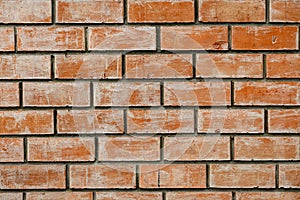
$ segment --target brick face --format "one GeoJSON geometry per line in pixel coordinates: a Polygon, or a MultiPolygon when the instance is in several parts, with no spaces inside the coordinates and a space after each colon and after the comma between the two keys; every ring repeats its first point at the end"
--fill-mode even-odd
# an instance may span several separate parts
{"type": "Polygon", "coordinates": [[[21,138],[0,138],[0,162],[22,162],[24,159],[24,152],[23,139],[21,138]]]}
{"type": "Polygon", "coordinates": [[[14,43],[15,42],[14,37],[14,31],[13,27],[0,27],[0,36],[1,34],[0,41],[0,51],[13,51],[15,50],[14,43]]]}
{"type": "Polygon", "coordinates": [[[300,76],[300,55],[298,54],[271,54],[267,55],[267,77],[270,78],[299,78],[300,76]]]}
{"type": "Polygon", "coordinates": [[[271,6],[270,11],[271,9],[270,17],[270,21],[275,22],[300,22],[300,16],[299,12],[300,10],[300,6],[299,1],[295,0],[295,1],[290,0],[286,1],[282,0],[271,0],[270,3],[271,6]]]}
{"type": "Polygon", "coordinates": [[[291,165],[286,165],[282,164],[284,165],[279,165],[279,187],[282,188],[300,188],[300,166],[299,164],[291,165]]]}
{"type": "Polygon", "coordinates": [[[3,82],[1,83],[0,84],[0,90],[1,94],[0,99],[0,107],[10,107],[19,106],[19,84],[17,83],[13,83],[3,82]]]}

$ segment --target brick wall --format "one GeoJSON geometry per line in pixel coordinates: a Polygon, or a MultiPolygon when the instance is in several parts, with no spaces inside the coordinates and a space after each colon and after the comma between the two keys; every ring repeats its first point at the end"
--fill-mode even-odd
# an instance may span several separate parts
{"type": "Polygon", "coordinates": [[[0,200],[57,200],[61,199],[90,200],[196,200],[300,200],[300,67],[299,44],[300,0],[87,0],[2,0],[0,6],[0,200]]]}

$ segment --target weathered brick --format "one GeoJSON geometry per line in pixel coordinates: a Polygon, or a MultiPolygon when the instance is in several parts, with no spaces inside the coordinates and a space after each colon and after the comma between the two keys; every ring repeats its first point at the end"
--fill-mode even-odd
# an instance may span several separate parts
{"type": "Polygon", "coordinates": [[[300,78],[300,55],[298,54],[268,54],[267,56],[266,63],[267,61],[266,70],[266,76],[269,78],[300,78]]]}
{"type": "Polygon", "coordinates": [[[272,133],[299,133],[300,131],[300,110],[294,109],[288,110],[269,110],[268,112],[268,116],[269,132],[272,133]]]}
{"type": "Polygon", "coordinates": [[[55,200],[65,200],[69,199],[76,200],[93,200],[93,193],[91,192],[28,192],[30,193],[26,193],[26,199],[29,200],[55,200]]]}
{"type": "Polygon", "coordinates": [[[17,192],[8,192],[10,193],[4,192],[6,193],[0,193],[0,199],[3,200],[22,200],[23,198],[23,194],[21,192],[15,193],[17,192]]]}
{"type": "Polygon", "coordinates": [[[294,192],[237,192],[236,195],[236,199],[239,200],[292,200],[299,199],[300,197],[300,193],[294,192]]]}
{"type": "Polygon", "coordinates": [[[230,192],[167,192],[166,195],[166,200],[176,200],[180,199],[191,200],[230,200],[232,199],[232,196],[230,192]]]}
{"type": "MultiPolygon", "coordinates": [[[[287,165],[281,164],[283,165],[279,165],[279,187],[286,188],[300,188],[300,165],[298,164],[285,164],[287,165]]],[[[298,153],[299,151],[299,143],[298,145],[298,153]]]]}
{"type": "Polygon", "coordinates": [[[162,200],[162,194],[157,192],[97,192],[96,195],[96,200],[129,200],[127,199],[134,200],[162,200]]]}
{"type": "Polygon", "coordinates": [[[0,36],[1,34],[0,41],[0,51],[13,51],[15,50],[14,43],[14,31],[13,27],[0,27],[0,36]]]}
{"type": "Polygon", "coordinates": [[[18,83],[0,82],[0,107],[12,107],[19,106],[19,85],[18,83]]]}
{"type": "Polygon", "coordinates": [[[270,3],[270,21],[273,22],[300,22],[300,5],[299,0],[271,0],[270,3]]]}
{"type": "MultiPolygon", "coordinates": [[[[21,138],[0,138],[0,162],[20,162],[24,161],[24,154],[23,139],[21,138]]],[[[1,196],[0,194],[0,198],[1,200],[1,196]]]]}

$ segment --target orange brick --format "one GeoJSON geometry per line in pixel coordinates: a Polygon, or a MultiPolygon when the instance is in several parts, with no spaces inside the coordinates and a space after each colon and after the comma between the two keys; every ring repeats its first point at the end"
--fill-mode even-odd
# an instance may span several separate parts
{"type": "Polygon", "coordinates": [[[270,78],[300,78],[300,55],[298,54],[268,54],[267,57],[267,77],[270,78]]]}
{"type": "Polygon", "coordinates": [[[10,107],[19,106],[19,84],[17,83],[1,82],[0,85],[0,107],[10,107]]]}
{"type": "Polygon", "coordinates": [[[275,188],[275,166],[267,164],[262,165],[252,164],[211,164],[210,167],[210,186],[218,188],[275,188]]]}
{"type": "Polygon", "coordinates": [[[230,82],[164,82],[164,105],[167,106],[215,106],[230,105],[230,82]]]}
{"type": "Polygon", "coordinates": [[[63,55],[55,55],[55,77],[61,79],[118,79],[122,78],[122,63],[120,55],[109,55],[87,54],[76,55],[71,55],[67,56],[63,55]]]}
{"type": "Polygon", "coordinates": [[[290,110],[269,110],[268,113],[269,113],[268,116],[269,132],[272,133],[299,133],[300,131],[300,110],[295,110],[297,109],[292,110],[288,109],[290,110]]]}
{"type": "Polygon", "coordinates": [[[78,138],[68,138],[62,137],[64,138],[28,138],[28,160],[31,161],[89,161],[93,161],[95,157],[95,143],[94,138],[88,138],[84,137],[78,138]]]}
{"type": "Polygon", "coordinates": [[[53,132],[53,111],[24,111],[21,110],[17,111],[0,111],[0,135],[21,134],[52,134],[53,132]]]}
{"type": "Polygon", "coordinates": [[[300,193],[294,192],[237,192],[236,195],[236,199],[239,200],[295,200],[300,198],[300,193]]]}
{"type": "Polygon", "coordinates": [[[263,60],[262,55],[256,54],[197,54],[197,61],[196,76],[206,78],[214,78],[212,77],[219,78],[263,78],[263,60]]]}
{"type": "Polygon", "coordinates": [[[52,27],[21,27],[17,28],[18,37],[18,51],[56,51],[77,50],[84,50],[85,43],[84,40],[84,29],[80,27],[65,27],[56,26],[52,27]]]}
{"type": "Polygon", "coordinates": [[[51,200],[49,199],[55,200],[53,199],[60,200],[70,199],[75,200],[92,200],[93,198],[93,193],[91,192],[30,192],[26,194],[26,199],[29,200],[43,200],[41,199],[47,200],[51,200]]]}
{"type": "Polygon", "coordinates": [[[94,102],[95,106],[160,106],[160,83],[156,82],[157,83],[151,82],[146,83],[144,82],[120,82],[114,83],[110,82],[103,83],[94,83],[94,102]]]}
{"type": "MultiPolygon", "coordinates": [[[[284,164],[280,165],[279,166],[279,187],[286,188],[300,188],[300,165],[298,164],[290,164],[282,165],[284,164]]],[[[298,143],[298,149],[297,149],[299,152],[299,145],[298,143]]]]}
{"type": "Polygon", "coordinates": [[[162,26],[161,29],[161,46],[163,50],[228,50],[228,30],[227,26],[187,26],[183,27],[173,26],[162,26]]]}
{"type": "Polygon", "coordinates": [[[112,26],[108,26],[106,27],[93,27],[88,29],[88,38],[89,50],[155,50],[156,46],[156,34],[155,27],[137,26],[118,26],[120,27],[112,26]]]}
{"type": "Polygon", "coordinates": [[[298,43],[298,26],[232,26],[232,49],[237,50],[291,50],[299,48],[298,43]]]}
{"type": "Polygon", "coordinates": [[[94,0],[84,1],[62,0],[58,0],[56,3],[56,10],[57,22],[62,23],[123,23],[123,0],[108,0],[104,1],[94,0]]]}
{"type": "Polygon", "coordinates": [[[86,188],[136,188],[135,171],[135,165],[70,165],[70,187],[75,189],[86,188]]]}
{"type": "Polygon", "coordinates": [[[230,141],[229,137],[164,137],[164,156],[165,160],[181,161],[208,160],[230,160],[230,141]]]}
{"type": "Polygon", "coordinates": [[[265,0],[259,0],[255,1],[249,0],[242,0],[238,1],[226,0],[217,1],[213,0],[199,0],[199,21],[208,22],[265,22],[265,0]]]}
{"type": "Polygon", "coordinates": [[[46,55],[3,55],[1,56],[0,57],[0,79],[50,79],[50,67],[51,65],[50,60],[50,56],[46,55]]]}
{"type": "Polygon", "coordinates": [[[1,189],[65,189],[65,166],[61,165],[34,165],[4,165],[0,166],[0,175],[1,189]]]}
{"type": "Polygon", "coordinates": [[[152,23],[159,22],[194,22],[194,0],[179,0],[175,1],[165,0],[156,0],[152,1],[146,0],[128,0],[128,21],[131,22],[141,22],[139,23],[148,22],[152,23]]]}
{"type": "Polygon", "coordinates": [[[237,109],[232,109],[228,110],[222,109],[207,109],[203,110],[198,110],[198,132],[205,133],[264,133],[264,114],[263,110],[245,109],[247,110],[237,109]]]}
{"type": "Polygon", "coordinates": [[[300,144],[300,138],[292,137],[235,137],[234,146],[235,146],[234,150],[235,160],[300,160],[300,154],[299,150],[300,144]]]}
{"type": "Polygon", "coordinates": [[[14,29],[11,27],[0,27],[0,36],[1,34],[0,41],[0,51],[13,51],[15,50],[14,43],[14,29]]]}
{"type": "Polygon", "coordinates": [[[232,196],[230,192],[167,192],[166,195],[166,200],[176,200],[180,199],[189,200],[227,200],[231,200],[232,198],[232,196]]]}
{"type": "Polygon", "coordinates": [[[174,164],[164,165],[158,164],[160,165],[140,165],[140,187],[143,188],[206,188],[206,165],[186,164],[174,164]]]}
{"type": "Polygon", "coordinates": [[[126,78],[138,78],[142,79],[163,78],[192,78],[193,72],[192,55],[184,54],[145,54],[141,55],[126,55],[126,78]]]}
{"type": "Polygon", "coordinates": [[[300,96],[300,83],[294,82],[235,82],[234,85],[235,89],[234,96],[234,103],[237,105],[299,105],[300,103],[299,94],[300,96]]]}
{"type": "Polygon", "coordinates": [[[59,82],[23,82],[23,97],[25,106],[42,106],[40,107],[49,106],[89,106],[90,102],[90,93],[89,88],[90,86],[88,82],[63,82],[65,83],[59,82]]]}
{"type": "Polygon", "coordinates": [[[271,0],[270,3],[270,21],[273,22],[300,22],[300,5],[298,0],[271,0]]]}
{"type": "Polygon", "coordinates": [[[162,195],[161,193],[149,192],[97,192],[96,195],[96,200],[135,200],[162,200],[162,195]]]}
{"type": "Polygon", "coordinates": [[[193,110],[157,110],[151,109],[143,110],[137,109],[133,109],[128,111],[127,118],[128,116],[128,133],[154,133],[152,134],[159,133],[194,133],[194,120],[193,116],[194,114],[193,110]]]}
{"type": "Polygon", "coordinates": [[[83,133],[81,134],[88,133],[123,133],[124,129],[123,111],[121,110],[77,110],[67,111],[59,110],[57,120],[58,121],[57,128],[59,133],[83,133]]]}
{"type": "Polygon", "coordinates": [[[160,137],[100,137],[98,140],[99,151],[98,153],[100,161],[154,161],[160,159],[160,137]]]}
{"type": "MultiPolygon", "coordinates": [[[[20,162],[24,161],[23,139],[21,138],[0,138],[0,162],[20,162]]],[[[1,200],[1,196],[0,194],[0,198],[1,200]]]]}
{"type": "Polygon", "coordinates": [[[15,193],[9,192],[11,193],[4,192],[6,193],[0,193],[0,199],[5,200],[22,200],[23,198],[23,194],[19,192],[20,193],[13,192],[15,193]]]}

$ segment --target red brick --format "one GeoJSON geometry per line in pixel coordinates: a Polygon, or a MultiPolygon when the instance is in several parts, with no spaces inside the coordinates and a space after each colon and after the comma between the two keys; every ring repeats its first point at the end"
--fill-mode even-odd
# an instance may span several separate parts
{"type": "Polygon", "coordinates": [[[120,55],[110,55],[88,54],[79,54],[71,55],[67,56],[63,55],[55,55],[55,77],[61,79],[118,79],[122,78],[122,63],[120,55]]]}
{"type": "Polygon", "coordinates": [[[164,137],[164,156],[165,160],[182,161],[208,160],[230,160],[230,141],[229,137],[164,137]]]}
{"type": "Polygon", "coordinates": [[[270,3],[270,21],[273,22],[300,22],[300,5],[298,0],[271,0],[270,3]]]}
{"type": "Polygon", "coordinates": [[[19,84],[17,83],[1,82],[0,85],[0,107],[10,107],[19,106],[19,84]]]}
{"type": "Polygon", "coordinates": [[[0,79],[50,79],[50,67],[51,65],[50,60],[50,56],[46,55],[3,55],[1,56],[0,57],[0,79]]]}
{"type": "MultiPolygon", "coordinates": [[[[300,165],[298,164],[288,164],[286,165],[279,165],[279,187],[288,188],[300,188],[300,165]]],[[[299,143],[298,145],[298,154],[299,152],[299,143]]]]}
{"type": "Polygon", "coordinates": [[[163,50],[228,50],[228,30],[227,26],[186,26],[182,27],[174,26],[162,26],[161,29],[161,46],[163,50]]]}
{"type": "Polygon", "coordinates": [[[4,192],[6,193],[0,193],[0,199],[3,200],[22,200],[23,198],[23,194],[19,192],[20,193],[13,192],[15,193],[9,192],[11,193],[4,192]]]}
{"type": "Polygon", "coordinates": [[[124,129],[123,111],[121,110],[77,110],[67,111],[59,110],[57,119],[58,123],[57,125],[58,133],[83,133],[81,134],[88,133],[123,133],[124,129]]]}
{"type": "Polygon", "coordinates": [[[235,1],[229,0],[222,0],[218,1],[212,0],[199,0],[199,21],[208,22],[265,22],[265,0],[256,0],[258,1],[246,0],[235,1]]]}
{"type": "Polygon", "coordinates": [[[62,138],[29,138],[27,143],[28,147],[28,160],[31,161],[62,161],[93,161],[95,158],[95,143],[94,138],[87,138],[83,137],[79,138],[68,138],[64,137],[62,138]]]}
{"type": "Polygon", "coordinates": [[[97,140],[99,141],[98,146],[99,146],[98,153],[100,161],[154,161],[160,159],[160,137],[101,137],[97,140]]]}
{"type": "Polygon", "coordinates": [[[194,120],[193,116],[194,114],[193,110],[157,110],[151,109],[143,110],[137,109],[133,109],[128,111],[127,118],[128,116],[128,133],[154,133],[152,134],[159,133],[194,133],[194,120]]]}
{"type": "Polygon", "coordinates": [[[219,78],[263,78],[263,60],[262,55],[256,54],[198,54],[197,59],[196,76],[206,78],[214,78],[212,77],[219,78]]]}
{"type": "Polygon", "coordinates": [[[160,83],[156,82],[157,83],[151,82],[146,83],[144,82],[116,82],[118,83],[106,82],[107,83],[101,82],[103,83],[94,83],[94,102],[95,106],[160,106],[160,83]]]}
{"type": "MultiPolygon", "coordinates": [[[[0,138],[0,162],[22,162],[24,159],[24,154],[23,139],[21,138],[0,138]]],[[[1,198],[1,194],[0,196],[1,198]]]]}
{"type": "Polygon", "coordinates": [[[294,109],[288,110],[269,110],[268,113],[269,113],[268,116],[269,132],[272,133],[299,133],[300,131],[300,110],[294,109]]]}
{"type": "Polygon", "coordinates": [[[163,22],[194,22],[194,0],[179,0],[175,1],[165,0],[156,0],[152,1],[146,0],[128,0],[128,21],[131,22],[141,22],[139,23],[148,22],[152,23],[158,22],[162,23],[163,22]]]}
{"type": "Polygon", "coordinates": [[[23,82],[23,94],[24,106],[42,106],[40,107],[49,106],[89,106],[90,102],[90,93],[89,88],[90,86],[88,82],[63,82],[65,83],[59,82],[23,82]]]}
{"type": "Polygon", "coordinates": [[[300,193],[294,192],[237,192],[236,195],[236,199],[239,200],[296,200],[300,199],[300,193]]]}
{"type": "Polygon", "coordinates": [[[120,27],[112,26],[107,26],[105,27],[92,27],[88,29],[88,38],[89,50],[155,50],[156,46],[156,34],[155,27],[139,26],[118,26],[120,27]]]}
{"type": "Polygon", "coordinates": [[[53,111],[26,111],[21,110],[17,111],[0,111],[0,135],[21,134],[52,134],[53,132],[53,111]]]}
{"type": "Polygon", "coordinates": [[[157,165],[140,165],[140,187],[143,188],[206,188],[206,165],[186,164],[174,164],[164,165],[161,164],[157,165]]]}
{"type": "Polygon", "coordinates": [[[300,103],[299,94],[300,96],[300,83],[296,82],[235,82],[234,85],[235,89],[234,94],[234,103],[237,105],[299,105],[300,103]]]}
{"type": "Polygon", "coordinates": [[[93,198],[93,193],[91,192],[30,192],[26,194],[26,199],[29,200],[55,200],[65,200],[69,199],[76,200],[92,200],[93,198]]]}
{"type": "Polygon", "coordinates": [[[219,106],[230,105],[230,82],[164,82],[164,105],[167,106],[219,106]]]}
{"type": "Polygon", "coordinates": [[[135,171],[135,165],[70,165],[70,187],[75,189],[86,188],[98,188],[96,189],[103,188],[136,188],[135,171]]]}
{"type": "Polygon", "coordinates": [[[162,200],[162,195],[161,193],[149,192],[97,192],[96,195],[96,200],[135,200],[162,200]]]}
{"type": "Polygon", "coordinates": [[[18,51],[56,51],[77,50],[84,50],[85,43],[84,40],[84,29],[80,27],[67,27],[54,26],[50,27],[21,27],[17,28],[18,37],[18,51]]]}
{"type": "Polygon", "coordinates": [[[234,150],[235,160],[300,160],[300,154],[299,150],[300,144],[300,138],[292,137],[235,137],[234,146],[235,146],[234,150]]]}
{"type": "Polygon", "coordinates": [[[264,133],[264,114],[263,110],[248,109],[244,110],[240,109],[232,109],[228,110],[222,109],[206,109],[202,110],[198,110],[198,132],[205,133],[264,133]]]}
{"type": "Polygon", "coordinates": [[[63,0],[58,0],[56,3],[56,10],[57,22],[62,23],[123,23],[123,0],[108,0],[104,1],[94,0],[85,1],[63,0]]]}
{"type": "Polygon", "coordinates": [[[252,164],[211,164],[210,167],[210,186],[218,188],[275,188],[275,166],[267,164],[262,165],[252,164]]]}
{"type": "Polygon", "coordinates": [[[0,166],[0,175],[1,189],[65,189],[65,166],[61,165],[34,165],[4,165],[0,166]]]}
{"type": "Polygon", "coordinates": [[[180,199],[189,200],[227,200],[231,200],[232,198],[232,196],[230,192],[167,192],[166,195],[166,200],[176,200],[180,199]]]}
{"type": "Polygon", "coordinates": [[[298,43],[298,26],[232,26],[232,49],[237,50],[291,50],[299,48],[298,43]]]}
{"type": "Polygon", "coordinates": [[[192,55],[186,54],[145,54],[141,55],[126,55],[126,78],[138,78],[142,79],[163,78],[192,78],[193,72],[192,55]]]}
{"type": "Polygon", "coordinates": [[[14,43],[14,31],[13,27],[0,27],[0,36],[1,34],[0,41],[0,51],[13,51],[15,50],[14,43]]]}
{"type": "Polygon", "coordinates": [[[267,74],[266,74],[268,78],[300,78],[300,55],[298,54],[268,54],[267,57],[267,74]]]}

